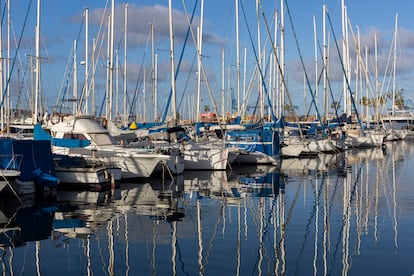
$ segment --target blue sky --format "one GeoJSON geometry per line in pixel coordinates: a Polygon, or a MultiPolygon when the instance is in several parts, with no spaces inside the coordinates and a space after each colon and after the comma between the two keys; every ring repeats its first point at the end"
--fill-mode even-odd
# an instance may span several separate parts
{"type": "MultiPolygon", "coordinates": [[[[82,23],[85,6],[89,11],[89,50],[91,51],[93,38],[99,39],[98,30],[105,11],[109,13],[111,2],[94,0],[59,1],[49,0],[42,0],[40,25],[41,35],[41,50],[42,63],[41,70],[44,104],[49,111],[53,111],[53,106],[60,105],[64,93],[72,94],[72,75],[68,76],[73,58],[73,42],[77,38],[77,63],[85,59],[85,31],[82,23]]],[[[144,112],[143,98],[144,84],[142,75],[145,69],[148,80],[145,86],[147,105],[153,106],[150,98],[151,88],[149,76],[151,68],[151,47],[149,38],[150,24],[154,24],[155,45],[158,58],[158,107],[162,109],[170,89],[168,0],[128,1],[128,28],[127,32],[128,46],[127,54],[128,78],[127,89],[130,103],[135,93],[137,100],[136,113],[144,112]]],[[[414,37],[412,12],[414,8],[414,2],[405,0],[388,1],[368,0],[347,0],[346,4],[350,22],[354,32],[359,28],[362,48],[366,46],[373,50],[375,33],[378,38],[379,71],[382,79],[393,40],[395,17],[397,13],[399,27],[397,69],[397,90],[403,90],[406,100],[410,101],[414,99],[413,89],[414,37]]],[[[299,106],[299,113],[303,113],[310,101],[308,92],[304,92],[303,81],[304,72],[299,62],[298,50],[295,43],[291,26],[293,24],[309,78],[314,89],[315,76],[313,16],[316,20],[317,36],[322,43],[322,6],[326,3],[337,39],[341,37],[341,0],[321,1],[288,0],[288,7],[293,20],[291,24],[286,10],[285,22],[286,50],[286,76],[289,92],[295,105],[299,106]]],[[[225,52],[226,88],[235,91],[236,40],[235,35],[235,0],[207,0],[204,7],[203,46],[203,64],[207,73],[207,80],[203,80],[201,106],[212,105],[206,83],[208,83],[217,105],[221,105],[220,95],[222,74],[221,50],[225,52]]],[[[30,91],[30,77],[28,72],[29,56],[34,54],[34,28],[36,24],[36,0],[32,0],[24,32],[22,33],[23,23],[30,1],[14,0],[11,5],[12,37],[10,56],[15,57],[17,41],[22,34],[22,40],[11,77],[12,104],[17,102],[17,91],[19,91],[24,104],[28,102],[30,91]],[[21,80],[21,88],[16,87],[17,79],[21,80]]],[[[196,93],[196,64],[194,43],[190,40],[187,44],[185,54],[177,81],[177,99],[180,103],[180,113],[190,116],[189,108],[193,106],[196,93]]],[[[239,27],[240,35],[241,59],[245,47],[247,52],[246,67],[246,80],[252,78],[255,61],[253,48],[257,46],[257,18],[255,12],[255,0],[242,0],[242,5],[246,13],[246,21],[240,7],[239,27]],[[247,31],[250,30],[254,45],[253,47],[247,31]]],[[[190,15],[196,1],[174,0],[173,4],[176,65],[183,45],[183,38],[188,26],[183,1],[190,15]]],[[[102,100],[105,89],[106,28],[105,23],[100,29],[105,38],[96,42],[102,45],[95,77],[96,86],[95,90],[97,102],[102,100]]],[[[119,48],[119,63],[123,65],[123,27],[125,2],[116,1],[115,48],[119,48]]],[[[273,16],[280,7],[279,1],[262,1],[264,15],[273,32],[273,16]]],[[[81,91],[84,78],[84,67],[78,64],[78,91],[81,91]]],[[[332,70],[332,82],[338,98],[342,84],[333,82],[341,77],[332,70]]],[[[263,18],[261,18],[261,42],[264,49],[268,39],[265,29],[263,18]]],[[[7,23],[3,24],[3,48],[7,43],[7,23]]],[[[200,0],[195,15],[195,23],[200,21],[200,0]]],[[[330,38],[332,55],[336,52],[332,34],[330,38]]],[[[119,91],[123,91],[123,84],[120,80],[119,91]]],[[[251,102],[255,102],[255,96],[252,96],[251,102]]],[[[3,56],[7,54],[7,50],[3,50],[3,56]]],[[[267,46],[267,55],[271,51],[267,46]]],[[[101,104],[97,103],[98,112],[101,104]]]]}

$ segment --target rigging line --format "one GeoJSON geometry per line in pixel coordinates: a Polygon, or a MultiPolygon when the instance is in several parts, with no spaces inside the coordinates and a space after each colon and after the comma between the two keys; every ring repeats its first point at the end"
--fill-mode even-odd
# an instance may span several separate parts
{"type": "MultiPolygon", "coordinates": [[[[323,67],[322,67],[319,75],[318,78],[316,85],[317,87],[320,83],[320,79],[321,80],[323,75],[324,75],[326,68],[325,63],[323,63],[323,67]]],[[[319,51],[320,51],[322,59],[323,59],[323,55],[321,50],[320,45],[319,39],[317,39],[316,43],[317,43],[319,51]]],[[[311,111],[311,107],[310,105],[306,114],[306,118],[308,118],[311,111]]],[[[317,74],[317,72],[314,73],[317,74]]],[[[314,89],[316,90],[316,88],[314,89]]],[[[314,92],[316,93],[316,91],[314,92]]]]}
{"type": "MultiPolygon", "coordinates": [[[[213,106],[213,110],[216,115],[218,115],[218,111],[217,104],[212,93],[212,91],[210,85],[208,81],[207,74],[205,71],[204,65],[202,62],[200,65],[201,72],[206,84],[207,91],[209,92],[209,96],[212,104],[213,106]]],[[[197,44],[194,33],[191,27],[191,22],[192,21],[188,22],[189,28],[187,29],[189,33],[186,34],[191,34],[193,41],[196,46],[197,50],[197,55],[199,54],[198,51],[197,44]]],[[[224,131],[221,123],[219,119],[218,124],[220,128],[222,135],[224,135],[224,131]]],[[[188,14],[187,12],[183,0],[183,5],[185,10],[186,18],[187,16],[187,21],[189,21],[188,14]]],[[[187,41],[187,36],[186,38],[185,45],[187,41]]],[[[181,55],[180,62],[182,57],[181,55]]],[[[178,70],[177,73],[178,75],[178,70]]]]}
{"type": "MultiPolygon", "coordinates": [[[[360,62],[360,66],[364,72],[365,76],[366,87],[367,85],[368,87],[369,93],[375,98],[376,98],[373,87],[372,86],[371,80],[368,74],[368,69],[362,59],[360,46],[356,38],[349,18],[348,17],[348,22],[349,28],[351,32],[353,40],[355,45],[357,45],[357,58],[360,62]]],[[[383,78],[382,84],[380,90],[379,87],[377,88],[380,95],[379,97],[386,96],[387,95],[383,95],[384,87],[384,86],[386,82],[386,72],[388,72],[388,69],[390,61],[390,57],[392,53],[392,49],[390,48],[389,56],[388,57],[385,72],[383,78]]],[[[385,111],[388,115],[388,111],[385,107],[385,111]]],[[[375,100],[380,102],[380,98],[379,98],[375,100]]],[[[388,82],[388,87],[390,84],[390,79],[388,82]]],[[[379,110],[375,111],[374,109],[374,112],[379,112],[379,110]]],[[[378,107],[375,108],[378,109],[378,107]]],[[[391,70],[390,73],[391,75],[391,70]]],[[[378,121],[377,124],[379,123],[378,121]]]]}
{"type": "MultiPolygon", "coordinates": [[[[191,26],[195,13],[196,8],[198,3],[198,0],[196,0],[194,6],[189,24],[189,26],[186,33],[183,46],[181,50],[180,57],[176,68],[175,75],[175,80],[177,79],[178,73],[180,69],[183,58],[184,53],[188,39],[190,32],[191,26]]],[[[161,124],[164,124],[165,122],[170,103],[171,103],[172,93],[172,86],[170,90],[170,91],[164,111],[163,115],[161,119],[161,124]]],[[[183,5],[185,10],[186,10],[186,6],[185,5],[184,0],[183,1],[183,5]]],[[[186,15],[189,15],[188,14],[186,11],[186,15]]],[[[188,16],[187,16],[187,20],[188,20],[188,16]]]]}
{"type": "MultiPolygon", "coordinates": [[[[324,73],[326,74],[328,85],[329,91],[333,102],[335,102],[335,99],[333,95],[330,79],[328,75],[327,74],[327,68],[325,63],[323,63],[323,67],[321,68],[321,72],[318,79],[318,85],[324,73]]],[[[323,54],[319,39],[317,39],[318,48],[322,58],[323,60],[323,54]]],[[[338,113],[338,109],[336,105],[334,107],[336,119],[340,118],[339,117],[338,113]]],[[[309,115],[310,111],[310,106],[307,113],[307,117],[309,115]]]]}
{"type": "Polygon", "coordinates": [[[1,21],[1,22],[2,27],[5,19],[5,16],[7,8],[6,9],[7,5],[6,1],[5,0],[3,7],[3,9],[1,21]]]}
{"type": "MultiPolygon", "coordinates": [[[[106,34],[103,30],[103,26],[105,21],[105,15],[108,8],[109,2],[109,0],[107,0],[105,3],[104,9],[103,10],[98,32],[95,41],[100,41],[100,44],[98,48],[97,47],[97,43],[95,42],[93,56],[94,54],[93,58],[94,60],[96,56],[96,61],[94,65],[91,63],[90,65],[92,69],[91,76],[92,80],[94,79],[96,71],[99,61],[100,54],[103,47],[104,39],[100,39],[106,34]],[[98,50],[96,53],[97,48],[98,50]]],[[[94,84],[94,80],[89,83],[91,89],[94,84]]],[[[103,99],[105,102],[106,93],[103,99]]],[[[93,110],[96,108],[92,106],[93,110]]],[[[92,114],[95,115],[97,114],[92,114]]]]}
{"type": "MultiPolygon", "coordinates": [[[[213,110],[216,115],[218,116],[219,113],[218,112],[217,102],[215,100],[211,89],[203,63],[201,63],[200,66],[202,75],[205,81],[207,90],[209,93],[210,100],[213,106],[213,110]]],[[[193,41],[197,49],[197,44],[194,33],[191,27],[191,24],[189,24],[190,28],[188,29],[190,30],[193,41]]],[[[222,127],[222,123],[220,120],[217,122],[223,137],[224,135],[224,131],[222,127]]],[[[198,49],[197,52],[198,54],[198,49]]]]}
{"type": "MultiPolygon", "coordinates": [[[[177,107],[178,110],[180,110],[180,108],[184,99],[184,96],[186,91],[188,87],[189,82],[191,77],[191,74],[189,73],[186,81],[184,87],[183,94],[182,92],[181,98],[177,107]]],[[[198,55],[194,55],[193,57],[193,61],[189,70],[191,73],[194,66],[195,60],[197,56],[198,55]]]]}
{"type": "MultiPolygon", "coordinates": [[[[62,95],[61,100],[59,101],[59,96],[56,98],[55,107],[59,106],[59,113],[61,113],[64,105],[66,95],[68,90],[69,82],[70,77],[73,71],[73,69],[74,62],[72,56],[73,58],[74,53],[74,49],[72,49],[68,59],[67,68],[73,68],[69,69],[64,73],[68,73],[67,74],[66,80],[61,84],[65,84],[62,95]],[[59,102],[61,103],[59,105],[58,102],[59,102]]],[[[77,42],[80,38],[81,32],[83,28],[84,21],[84,17],[82,17],[81,25],[80,26],[77,37],[76,38],[77,42]]],[[[78,47],[76,43],[76,48],[78,47]]]]}
{"type": "MultiPolygon", "coordinates": [[[[85,20],[85,17],[82,17],[82,20],[79,29],[78,34],[76,38],[76,41],[78,41],[80,40],[80,36],[82,31],[85,20]]],[[[82,104],[83,93],[82,93],[79,99],[80,105],[82,104]]],[[[73,69],[74,63],[73,58],[71,64],[72,66],[72,70],[71,70],[73,73],[73,69]]],[[[76,46],[75,51],[77,51],[78,47],[78,43],[76,43],[76,46]]],[[[79,106],[77,112],[81,111],[80,110],[80,107],[79,106]]],[[[77,102],[78,102],[78,99],[73,99],[77,102]]],[[[75,55],[75,53],[73,50],[73,55],[75,55]]],[[[64,101],[60,102],[63,103],[63,102],[64,101]]],[[[64,94],[63,97],[65,96],[64,94]]],[[[69,76],[68,77],[69,79],[69,76]]]]}
{"type": "MultiPolygon", "coordinates": [[[[278,120],[274,114],[273,107],[269,97],[269,94],[267,90],[267,86],[265,85],[265,81],[263,73],[259,65],[258,67],[257,66],[258,70],[259,71],[262,82],[263,87],[267,97],[266,98],[268,102],[271,112],[272,120],[276,123],[278,120]]],[[[250,40],[255,58],[257,64],[259,64],[258,56],[255,48],[254,45],[250,29],[248,24],[247,23],[247,17],[244,8],[243,2],[241,1],[240,0],[240,5],[242,9],[243,14],[246,24],[250,40]]]]}
{"type": "Polygon", "coordinates": [[[360,119],[355,102],[347,75],[345,69],[343,62],[343,61],[339,48],[334,30],[332,24],[330,17],[329,12],[326,12],[328,19],[330,27],[331,27],[332,33],[337,51],[339,58],[342,70],[344,75],[347,87],[349,91],[350,96],[353,108],[354,108],[358,123],[359,124],[361,133],[365,136],[364,128],[360,119]]]}
{"type": "Polygon", "coordinates": [[[100,115],[97,117],[102,117],[103,110],[105,105],[106,97],[106,93],[104,90],[104,94],[102,99],[102,103],[98,114],[100,115]]]}
{"type": "Polygon", "coordinates": [[[138,97],[138,89],[139,89],[142,82],[142,79],[145,83],[145,80],[143,80],[144,76],[143,72],[144,64],[143,66],[146,56],[148,47],[150,40],[151,34],[151,30],[149,30],[149,34],[148,35],[143,57],[142,58],[140,69],[138,75],[139,76],[137,80],[134,92],[132,101],[130,105],[130,110],[129,114],[135,114],[133,111],[136,106],[136,101],[138,97]]]}
{"type": "MultiPolygon", "coordinates": [[[[257,99],[254,110],[253,111],[253,115],[255,115],[259,105],[260,95],[259,96],[258,94],[257,99]]],[[[265,73],[264,78],[266,78],[268,71],[269,73],[270,62],[266,63],[265,73]]],[[[270,60],[270,57],[269,58],[270,60]]]]}
{"type": "MultiPolygon", "coordinates": [[[[80,103],[78,106],[78,108],[77,112],[79,113],[82,108],[82,105],[85,103],[84,98],[90,96],[86,93],[89,91],[89,87],[85,87],[85,79],[82,86],[83,87],[82,92],[82,93],[79,99],[80,103]]],[[[105,6],[103,14],[102,12],[101,22],[99,25],[98,36],[97,34],[98,39],[101,35],[102,27],[104,21],[106,10],[108,6],[108,1],[106,1],[105,6]]],[[[95,66],[92,71],[93,71],[92,74],[94,77],[96,69],[96,64],[95,66]]],[[[90,67],[94,66],[91,64],[88,65],[90,66],[86,69],[89,71],[90,67]]],[[[82,19],[82,25],[85,19],[85,15],[82,19]]],[[[117,49],[119,50],[120,45],[121,41],[120,41],[117,49]]],[[[78,40],[80,35],[81,30],[79,32],[78,40]]],[[[92,86],[92,83],[89,83],[90,86],[92,86]]],[[[85,41],[85,43],[88,43],[88,41],[85,41]]],[[[90,53],[86,53],[87,56],[90,53]]],[[[122,40],[122,36],[121,34],[121,38],[122,40]]],[[[95,45],[92,46],[95,47],[95,45]]],[[[102,41],[103,43],[103,38],[102,41]]]]}
{"type": "MultiPolygon", "coordinates": [[[[357,50],[357,58],[360,62],[360,66],[364,72],[365,74],[367,84],[368,82],[368,87],[370,91],[370,93],[374,96],[371,80],[368,76],[367,74],[368,70],[368,68],[366,68],[365,63],[362,59],[361,51],[360,46],[358,42],[352,27],[349,17],[348,18],[348,23],[355,46],[356,44],[357,50]]],[[[387,62],[386,68],[388,68],[390,57],[388,57],[387,62]]],[[[382,83],[384,84],[385,82],[385,75],[382,83]]],[[[390,56],[391,54],[392,50],[390,48],[390,56]]],[[[383,87],[379,90],[382,91],[383,91],[383,87]]],[[[389,70],[387,69],[384,71],[386,72],[389,70]]]]}
{"type": "MultiPolygon", "coordinates": [[[[21,79],[21,81],[18,81],[17,90],[18,88],[18,98],[16,103],[16,107],[17,109],[21,109],[21,98],[23,87],[27,88],[26,89],[27,96],[29,99],[29,92],[28,94],[29,89],[27,87],[26,76],[30,70],[28,69],[29,67],[29,63],[30,59],[26,59],[26,62],[24,66],[22,60],[22,59],[20,55],[19,53],[18,58],[20,66],[22,69],[23,73],[21,79]]],[[[13,39],[14,45],[17,45],[16,36],[15,25],[14,27],[13,22],[11,22],[11,30],[13,34],[13,39]]],[[[28,54],[24,55],[28,57],[28,54]]],[[[29,46],[29,50],[30,52],[30,48],[29,46]]],[[[27,105],[29,104],[28,102],[27,105]]]]}
{"type": "Polygon", "coordinates": [[[293,24],[293,20],[288,5],[287,0],[284,0],[289,19],[289,20],[292,30],[295,42],[298,52],[302,67],[303,68],[307,84],[312,97],[312,102],[314,105],[317,114],[318,120],[324,130],[323,134],[326,136],[326,128],[324,123],[321,119],[321,117],[316,103],[314,98],[314,94],[311,87],[309,79],[304,62],[302,54],[300,49],[298,40],[295,29],[293,24]]]}
{"type": "Polygon", "coordinates": [[[244,96],[243,101],[240,112],[241,116],[245,115],[248,109],[249,108],[248,103],[253,92],[252,93],[254,86],[254,80],[256,79],[257,71],[257,65],[258,67],[257,63],[254,67],[254,69],[249,81],[247,85],[246,93],[244,96]]]}
{"type": "Polygon", "coordinates": [[[0,107],[3,107],[5,97],[8,86],[9,85],[12,73],[17,59],[16,57],[20,48],[23,35],[23,32],[26,26],[27,21],[29,13],[30,8],[31,6],[32,0],[30,0],[26,13],[26,15],[23,24],[21,33],[19,39],[15,54],[15,55],[13,59],[12,66],[11,66],[9,75],[6,82],[2,97],[1,104],[0,102],[0,107]]]}
{"type": "MultiPolygon", "coordinates": [[[[211,87],[210,87],[206,72],[205,73],[204,63],[201,62],[200,66],[201,68],[201,72],[203,75],[204,79],[206,83],[207,89],[209,93],[210,99],[213,106],[213,110],[216,115],[218,116],[219,113],[218,112],[217,104],[212,93],[211,87]]],[[[201,54],[198,51],[198,45],[197,40],[195,37],[194,32],[191,27],[191,25],[189,22],[190,29],[188,30],[190,30],[193,41],[194,44],[197,49],[197,55],[201,54]]],[[[221,122],[219,121],[218,120],[218,124],[223,134],[223,130],[221,126],[221,122]]],[[[187,15],[187,19],[188,21],[188,17],[187,15]]]]}
{"type": "MultiPolygon", "coordinates": [[[[284,71],[282,70],[282,66],[278,57],[276,49],[274,45],[274,42],[272,38],[265,14],[264,13],[263,7],[261,1],[259,0],[260,8],[262,12],[262,16],[264,21],[268,37],[269,37],[274,55],[278,68],[283,86],[285,89],[286,93],[289,103],[292,107],[291,111],[294,116],[296,121],[298,122],[299,120],[298,116],[295,111],[293,107],[293,102],[290,95],[285,77],[284,71]]],[[[298,124],[299,133],[301,137],[303,137],[303,133],[302,128],[300,124],[298,124]]],[[[283,102],[282,104],[282,108],[284,109],[283,105],[285,104],[283,102]]]]}

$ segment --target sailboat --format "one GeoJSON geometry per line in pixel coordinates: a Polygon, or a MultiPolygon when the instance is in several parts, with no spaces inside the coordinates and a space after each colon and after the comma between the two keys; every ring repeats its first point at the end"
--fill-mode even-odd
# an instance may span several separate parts
{"type": "Polygon", "coordinates": [[[270,129],[264,129],[263,127],[259,129],[252,129],[228,131],[227,130],[225,139],[227,148],[231,148],[237,150],[239,153],[233,163],[240,164],[265,164],[278,165],[279,161],[279,133],[270,129]]]}
{"type": "MultiPolygon", "coordinates": [[[[186,170],[225,170],[230,162],[231,163],[237,155],[230,154],[230,150],[226,148],[223,140],[219,139],[210,139],[207,141],[202,141],[202,139],[185,139],[180,145],[180,149],[184,157],[184,165],[186,170]]],[[[171,3],[169,3],[169,14],[170,36],[171,68],[171,87],[172,87],[169,100],[172,99],[172,125],[177,127],[176,92],[176,86],[175,82],[176,78],[176,70],[174,60],[174,44],[173,33],[172,10],[171,3]]],[[[203,14],[202,12],[200,23],[199,39],[196,44],[197,45],[198,63],[198,89],[200,89],[201,74],[205,75],[201,60],[202,32],[203,14]]],[[[190,20],[187,32],[187,38],[191,28],[191,20],[190,20]]],[[[199,112],[199,108],[197,104],[197,115],[199,112]]],[[[203,11],[203,2],[200,7],[203,11]]],[[[197,120],[202,117],[197,116],[197,120]]],[[[198,98],[198,104],[200,101],[198,98]]],[[[195,8],[193,12],[194,15],[195,8]]]]}
{"type": "MultiPolygon", "coordinates": [[[[344,85],[344,90],[349,92],[345,94],[346,98],[346,102],[350,101],[352,108],[355,113],[356,120],[356,124],[352,122],[349,124],[345,124],[342,129],[343,133],[346,133],[345,145],[348,147],[381,147],[384,142],[384,134],[382,131],[375,129],[369,130],[364,127],[360,118],[358,110],[356,106],[355,100],[350,86],[349,77],[349,72],[345,71],[344,62],[348,61],[349,52],[347,48],[347,42],[343,42],[344,53],[342,56],[339,48],[336,37],[329,14],[325,9],[328,20],[332,30],[332,34],[334,39],[336,48],[341,64],[341,68],[343,73],[344,85]]],[[[344,6],[344,2],[342,2],[342,8],[345,13],[342,14],[342,16],[347,16],[346,14],[346,10],[344,6]]],[[[343,33],[348,30],[344,25],[343,26],[343,33]]],[[[343,19],[343,25],[344,24],[348,24],[348,22],[343,19]]],[[[347,37],[347,33],[343,35],[347,37]]]]}

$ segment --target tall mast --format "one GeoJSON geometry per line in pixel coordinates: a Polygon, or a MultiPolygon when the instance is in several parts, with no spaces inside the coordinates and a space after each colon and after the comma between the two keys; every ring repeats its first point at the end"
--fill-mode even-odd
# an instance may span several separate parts
{"type": "Polygon", "coordinates": [[[36,33],[36,37],[35,41],[36,45],[36,51],[35,55],[36,57],[36,66],[35,85],[35,96],[34,109],[33,120],[33,124],[36,124],[38,120],[38,99],[40,92],[40,0],[38,0],[37,5],[37,18],[36,33]]]}
{"type": "MultiPolygon", "coordinates": [[[[3,41],[2,37],[2,33],[3,25],[2,21],[0,21],[0,95],[2,99],[4,91],[3,88],[4,74],[3,69],[4,63],[3,59],[2,42],[3,41]]],[[[0,112],[1,128],[2,130],[4,127],[4,109],[3,104],[0,108],[0,112]]],[[[32,68],[32,67],[33,66],[29,67],[32,68]]]]}
{"type": "Polygon", "coordinates": [[[225,102],[224,98],[225,98],[224,94],[225,88],[225,63],[224,48],[222,48],[222,78],[221,84],[222,100],[221,106],[222,112],[222,117],[225,118],[225,102]]]}
{"type": "MultiPolygon", "coordinates": [[[[346,52],[346,77],[347,75],[349,86],[347,83],[345,87],[349,88],[351,83],[352,74],[351,73],[351,64],[349,48],[349,41],[348,22],[348,17],[347,8],[345,5],[344,9],[345,17],[345,32],[346,52]]],[[[349,93],[344,93],[347,97],[347,104],[346,102],[348,116],[350,116],[352,112],[351,94],[350,90],[349,93]]],[[[357,112],[356,109],[355,112],[357,112]]]]}
{"type": "Polygon", "coordinates": [[[151,61],[152,65],[151,67],[152,89],[153,108],[153,121],[155,122],[157,116],[156,112],[157,106],[156,108],[155,95],[155,87],[156,89],[155,82],[155,54],[154,35],[154,26],[152,22],[151,25],[151,50],[152,52],[151,57],[151,61]]]}
{"type": "Polygon", "coordinates": [[[158,66],[158,54],[155,54],[154,61],[155,66],[154,69],[154,74],[155,78],[154,85],[154,121],[159,121],[158,114],[157,109],[158,111],[157,102],[157,88],[158,66]]]}
{"type": "Polygon", "coordinates": [[[200,120],[200,115],[201,87],[201,78],[202,52],[202,46],[203,28],[203,24],[204,4],[204,0],[201,1],[200,22],[200,26],[197,28],[198,32],[197,31],[198,38],[197,42],[198,62],[198,66],[197,73],[198,71],[197,80],[197,102],[196,117],[196,121],[200,120]]]}
{"type": "Polygon", "coordinates": [[[246,81],[247,71],[246,73],[247,67],[247,49],[248,48],[244,47],[244,58],[243,63],[244,61],[243,66],[243,92],[242,97],[243,101],[246,97],[246,81]]]}
{"type": "MultiPolygon", "coordinates": [[[[7,44],[8,49],[7,53],[7,75],[9,78],[11,69],[10,66],[10,59],[11,61],[10,52],[11,47],[10,45],[11,39],[10,35],[11,29],[11,16],[10,12],[11,6],[10,8],[11,2],[12,1],[8,0],[7,3],[8,26],[8,37],[7,44]]],[[[6,123],[8,123],[10,114],[11,114],[10,109],[11,108],[10,103],[10,92],[9,85],[7,85],[6,88],[7,98],[5,111],[6,117],[6,123]]]]}
{"type": "Polygon", "coordinates": [[[125,17],[124,22],[124,77],[123,96],[123,106],[124,114],[123,119],[124,123],[124,127],[127,127],[128,123],[127,112],[127,66],[127,29],[128,9],[128,5],[126,2],[125,6],[124,17],[125,17]]]}
{"type": "MultiPolygon", "coordinates": [[[[344,4],[344,0],[341,0],[341,20],[342,42],[342,53],[344,65],[344,69],[345,71],[347,67],[346,64],[346,51],[345,32],[345,23],[344,4]]],[[[346,77],[344,74],[343,79],[343,86],[344,108],[344,112],[347,113],[347,109],[346,105],[347,103],[346,98],[347,92],[346,81],[346,77]]]]}
{"type": "Polygon", "coordinates": [[[108,109],[107,120],[112,120],[112,115],[113,95],[113,79],[114,59],[114,28],[115,14],[114,16],[115,10],[115,5],[114,0],[112,0],[111,8],[110,25],[110,44],[109,71],[109,105],[108,109]]]}
{"type": "Polygon", "coordinates": [[[317,40],[317,36],[316,19],[314,14],[313,18],[314,36],[314,53],[315,61],[314,59],[315,65],[315,102],[316,108],[318,105],[318,61],[317,40]]]}
{"type": "Polygon", "coordinates": [[[84,91],[85,105],[85,114],[88,114],[89,110],[88,103],[89,105],[89,86],[88,82],[89,74],[89,64],[88,55],[89,57],[88,51],[89,51],[88,47],[89,43],[88,42],[89,36],[88,31],[89,33],[89,15],[88,8],[85,8],[85,20],[86,24],[85,31],[85,82],[84,87],[85,87],[84,91]]]}
{"type": "Polygon", "coordinates": [[[325,122],[327,121],[328,113],[328,101],[327,82],[327,72],[328,74],[327,68],[328,64],[327,49],[326,28],[326,18],[327,6],[323,4],[323,69],[324,71],[323,76],[323,80],[324,100],[324,114],[325,122]]]}
{"type": "Polygon", "coordinates": [[[77,105],[78,101],[77,88],[77,48],[77,42],[78,41],[74,40],[73,47],[73,54],[74,52],[73,59],[73,65],[74,63],[73,72],[73,96],[72,110],[72,114],[77,114],[77,105]]]}
{"type": "Polygon", "coordinates": [[[377,42],[377,36],[375,33],[374,38],[374,44],[375,66],[375,109],[376,123],[380,122],[379,121],[379,90],[378,71],[378,61],[377,42]]]}
{"type": "Polygon", "coordinates": [[[239,46],[239,8],[238,4],[239,0],[235,0],[236,8],[235,6],[236,18],[236,69],[237,77],[236,75],[237,95],[237,114],[240,115],[240,56],[239,51],[240,53],[239,46]]]}
{"type": "Polygon", "coordinates": [[[343,88],[344,94],[343,92],[344,98],[344,111],[347,115],[347,116],[351,115],[350,95],[350,91],[349,91],[347,83],[348,83],[347,78],[350,78],[349,54],[348,35],[348,27],[347,21],[348,23],[347,10],[344,1],[344,0],[341,1],[342,13],[342,40],[343,56],[343,60],[345,73],[343,77],[343,88]]]}
{"type": "MultiPolygon", "coordinates": [[[[263,56],[261,46],[260,24],[259,7],[259,0],[256,0],[256,7],[257,27],[257,35],[258,51],[259,55],[258,60],[258,66],[261,71],[263,59],[262,58],[263,56]]],[[[262,119],[264,114],[264,109],[263,111],[264,103],[263,86],[262,79],[259,74],[258,81],[258,88],[260,100],[260,118],[258,119],[262,119]]]]}
{"type": "Polygon", "coordinates": [[[146,122],[147,120],[147,113],[146,106],[147,108],[146,91],[146,70],[144,67],[143,74],[143,121],[146,122]]]}
{"type": "Polygon", "coordinates": [[[280,101],[279,103],[280,105],[278,117],[281,118],[282,115],[284,115],[284,108],[285,88],[285,80],[283,79],[285,75],[285,39],[284,18],[284,0],[281,0],[281,13],[280,18],[281,22],[280,31],[280,65],[281,69],[280,76],[281,74],[280,83],[280,101]]]}
{"type": "Polygon", "coordinates": [[[107,21],[107,35],[108,33],[107,42],[107,52],[106,75],[106,79],[105,106],[105,115],[107,119],[109,116],[109,100],[110,96],[109,93],[110,79],[110,74],[111,70],[110,69],[111,65],[110,56],[110,30],[110,25],[111,17],[109,14],[107,21]]]}
{"type": "Polygon", "coordinates": [[[276,108],[276,114],[278,114],[277,98],[279,82],[277,76],[278,76],[277,71],[278,67],[276,63],[277,57],[277,50],[278,31],[279,27],[278,26],[279,15],[277,9],[274,16],[275,18],[274,31],[274,35],[273,46],[272,44],[273,49],[276,49],[273,53],[273,68],[274,66],[273,74],[272,79],[273,77],[273,81],[272,98],[272,102],[275,103],[274,108],[276,108]]]}
{"type": "MultiPolygon", "coordinates": [[[[369,98],[369,80],[367,76],[368,74],[368,46],[365,46],[365,88],[366,86],[365,95],[367,102],[369,98]]],[[[365,115],[365,119],[367,123],[367,126],[369,129],[370,125],[369,127],[370,120],[368,116],[368,101],[365,107],[365,111],[364,113],[365,115]]]]}
{"type": "Polygon", "coordinates": [[[398,22],[398,14],[396,14],[395,19],[395,26],[394,43],[393,56],[394,54],[393,69],[393,82],[392,101],[392,114],[394,117],[395,113],[395,107],[396,101],[395,103],[396,91],[396,61],[397,55],[396,57],[397,48],[398,22]]]}
{"type": "MultiPolygon", "coordinates": [[[[359,88],[360,88],[361,80],[360,82],[361,71],[360,67],[361,67],[360,63],[360,59],[361,55],[360,48],[361,43],[360,38],[360,31],[358,26],[356,26],[357,32],[357,55],[355,69],[355,98],[357,99],[362,98],[361,92],[359,88]]],[[[357,112],[361,113],[362,111],[362,101],[358,101],[360,102],[360,111],[357,112]]]]}
{"type": "Polygon", "coordinates": [[[119,114],[119,109],[118,111],[119,103],[119,68],[119,51],[117,50],[115,50],[115,61],[114,66],[115,72],[115,116],[116,118],[119,114]]]}
{"type": "Polygon", "coordinates": [[[169,22],[170,42],[170,49],[171,69],[171,74],[172,94],[172,111],[173,115],[172,122],[174,126],[177,122],[177,118],[176,101],[176,91],[175,76],[175,72],[174,51],[174,39],[173,28],[172,7],[172,0],[168,0],[169,6],[169,22]]]}
{"type": "Polygon", "coordinates": [[[93,49],[92,50],[92,70],[91,87],[91,91],[92,97],[91,101],[92,115],[96,116],[95,99],[95,92],[94,88],[95,84],[94,82],[95,78],[95,69],[96,71],[95,65],[95,61],[96,43],[96,39],[93,39],[92,44],[93,49]]]}

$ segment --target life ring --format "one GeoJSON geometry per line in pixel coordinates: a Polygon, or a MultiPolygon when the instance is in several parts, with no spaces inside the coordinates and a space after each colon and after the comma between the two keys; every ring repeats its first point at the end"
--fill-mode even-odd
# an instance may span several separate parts
{"type": "Polygon", "coordinates": [[[52,122],[52,125],[59,123],[60,119],[60,118],[59,114],[54,113],[54,115],[53,113],[50,119],[51,124],[52,122]]]}

